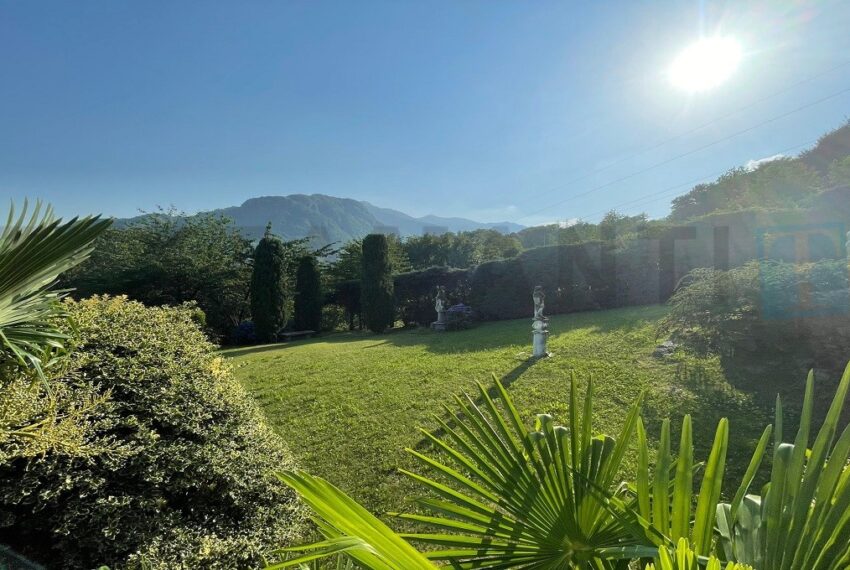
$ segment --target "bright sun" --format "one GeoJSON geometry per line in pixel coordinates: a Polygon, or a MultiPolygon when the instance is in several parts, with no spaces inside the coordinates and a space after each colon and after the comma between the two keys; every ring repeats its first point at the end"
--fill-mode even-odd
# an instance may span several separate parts
{"type": "Polygon", "coordinates": [[[741,57],[741,48],[738,42],[728,37],[715,37],[702,39],[688,47],[676,57],[669,70],[669,76],[672,83],[681,89],[692,92],[703,91],[716,87],[726,81],[736,69],[741,57]]]}

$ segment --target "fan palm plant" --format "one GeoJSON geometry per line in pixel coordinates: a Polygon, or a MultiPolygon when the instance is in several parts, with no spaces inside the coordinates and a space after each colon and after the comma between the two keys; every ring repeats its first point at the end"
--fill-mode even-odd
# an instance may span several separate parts
{"type": "MultiPolygon", "coordinates": [[[[504,405],[500,410],[487,390],[479,385],[479,402],[467,395],[456,398],[458,409],[455,426],[437,417],[446,440],[422,430],[442,459],[407,450],[438,476],[439,480],[403,470],[433,495],[418,502],[429,514],[403,514],[399,516],[443,532],[406,534],[400,537],[437,547],[424,553],[423,560],[447,561],[455,568],[565,568],[624,569],[632,558],[655,555],[656,549],[642,537],[641,528],[614,514],[604,490],[616,499],[625,498],[626,487],[618,482],[622,461],[637,424],[640,400],[633,404],[619,439],[593,435],[591,425],[593,382],[589,382],[583,403],[579,400],[575,379],[571,380],[569,429],[556,425],[551,416],[538,414],[534,429],[526,428],[505,388],[497,380],[494,387],[504,405]]],[[[398,537],[329,483],[297,473],[282,473],[281,479],[300,493],[319,515],[319,527],[327,540],[310,546],[312,558],[347,551],[367,568],[419,568],[422,562],[386,566],[379,553],[412,555],[416,551],[397,542],[398,537]]],[[[303,557],[279,565],[285,567],[311,559],[303,557]]]]}
{"type": "MultiPolygon", "coordinates": [[[[647,537],[657,545],[671,547],[684,538],[697,555],[708,556],[713,546],[715,519],[723,483],[729,433],[728,419],[722,419],[718,424],[708,459],[705,463],[695,463],[694,454],[691,416],[683,417],[678,454],[674,461],[672,454],[669,419],[663,421],[653,470],[650,469],[649,452],[650,448],[642,420],[638,420],[638,467],[635,486],[640,524],[648,528],[647,537]],[[703,467],[702,481],[694,503],[694,482],[697,471],[703,467]]],[[[770,438],[771,426],[767,426],[760,439],[735,499],[744,495],[751,484],[770,438]]]]}
{"type": "Polygon", "coordinates": [[[325,480],[300,472],[289,471],[277,474],[279,478],[298,493],[315,514],[314,521],[326,540],[308,545],[281,549],[277,554],[285,555],[292,552],[301,552],[305,554],[274,565],[267,566],[267,570],[287,568],[295,566],[302,567],[319,559],[344,554],[356,561],[359,566],[372,570],[434,570],[434,565],[400,536],[346,494],[325,480]]]}
{"type": "Polygon", "coordinates": [[[730,562],[724,566],[717,558],[713,557],[709,558],[703,565],[696,553],[691,548],[686,538],[680,538],[674,550],[668,550],[666,547],[659,550],[659,560],[657,566],[651,563],[646,566],[646,570],[700,570],[704,567],[707,570],[754,570],[751,566],[730,562]]]}
{"type": "Polygon", "coordinates": [[[0,359],[10,359],[22,365],[32,367],[40,374],[52,351],[61,348],[66,338],[57,328],[56,319],[64,314],[58,301],[68,292],[53,289],[60,274],[84,261],[91,252],[93,240],[105,230],[111,222],[98,217],[74,218],[67,223],[55,218],[50,207],[43,207],[39,201],[28,218],[28,205],[26,201],[20,214],[16,219],[13,205],[10,210],[7,222],[0,235],[0,359]]]}
{"type": "Polygon", "coordinates": [[[554,568],[626,568],[628,560],[655,550],[619,517],[613,516],[598,489],[607,490],[613,497],[625,496],[626,489],[618,480],[623,460],[637,424],[641,398],[631,407],[619,438],[592,435],[593,381],[588,382],[586,395],[581,402],[574,377],[570,383],[569,428],[556,425],[551,415],[537,415],[534,429],[526,428],[505,388],[496,380],[495,387],[504,407],[501,411],[485,388],[479,385],[479,405],[469,396],[455,398],[459,411],[455,428],[438,419],[447,437],[440,439],[424,432],[446,461],[408,450],[426,466],[440,476],[440,480],[405,471],[436,496],[418,501],[431,515],[408,514],[401,517],[449,531],[449,533],[404,535],[409,539],[443,548],[426,553],[430,559],[447,561],[459,568],[549,567],[554,568]]]}
{"type": "Polygon", "coordinates": [[[850,365],[845,371],[824,422],[809,449],[813,403],[813,375],[809,373],[799,427],[793,443],[782,443],[783,412],[781,402],[777,397],[773,462],[770,479],[762,496],[738,494],[732,503],[718,505],[718,525],[722,550],[728,559],[750,564],[758,569],[783,570],[840,570],[850,566],[850,425],[837,438],[839,421],[850,383],[850,365]]]}

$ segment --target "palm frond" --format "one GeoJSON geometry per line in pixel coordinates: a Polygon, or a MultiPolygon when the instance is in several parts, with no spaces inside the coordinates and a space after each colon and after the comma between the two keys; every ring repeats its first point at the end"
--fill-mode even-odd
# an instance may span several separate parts
{"type": "Polygon", "coordinates": [[[344,554],[350,557],[361,567],[372,570],[434,570],[435,566],[401,537],[377,518],[335,486],[323,479],[300,472],[288,471],[277,474],[278,478],[298,493],[306,504],[310,506],[316,515],[316,524],[326,540],[312,544],[282,549],[280,553],[293,552],[305,553],[298,557],[266,567],[270,570],[302,565],[323,558],[344,554]]]}
{"type": "Polygon", "coordinates": [[[555,424],[551,415],[537,415],[534,430],[525,427],[506,389],[495,380],[496,391],[503,405],[498,407],[488,391],[480,384],[478,402],[469,396],[455,398],[459,411],[455,427],[438,418],[446,440],[424,433],[433,442],[439,457],[408,450],[435,474],[434,478],[404,471],[434,495],[419,501],[430,515],[406,514],[400,517],[428,525],[443,532],[407,534],[406,538],[441,548],[426,553],[429,559],[447,561],[454,568],[621,568],[629,558],[654,555],[656,548],[609,510],[604,489],[614,497],[624,496],[624,488],[617,483],[622,461],[638,421],[640,400],[636,401],[626,418],[620,437],[593,436],[591,423],[593,384],[590,380],[583,403],[578,396],[576,381],[572,378],[570,392],[569,428],[555,424]]]}
{"type": "Polygon", "coordinates": [[[28,218],[28,205],[25,201],[21,214],[16,217],[13,205],[10,210],[7,222],[0,236],[0,351],[20,364],[32,366],[40,372],[51,350],[61,348],[66,338],[57,328],[56,318],[64,316],[58,301],[68,292],[53,290],[60,274],[84,261],[92,250],[92,243],[112,222],[98,217],[75,218],[67,222],[55,219],[51,207],[43,207],[39,201],[28,218]]]}
{"type": "Polygon", "coordinates": [[[770,479],[763,497],[747,495],[718,507],[718,526],[726,558],[774,570],[840,570],[850,566],[850,425],[837,435],[841,412],[850,387],[850,364],[845,371],[823,424],[809,449],[813,403],[813,374],[808,377],[799,428],[792,444],[782,442],[782,402],[777,401],[776,442],[770,479]]]}
{"type": "Polygon", "coordinates": [[[686,538],[680,538],[677,543],[676,548],[670,551],[667,547],[660,549],[658,559],[657,565],[652,563],[648,564],[645,570],[700,570],[704,567],[707,570],[753,570],[752,566],[730,562],[724,566],[718,559],[712,556],[708,560],[700,559],[697,555],[691,548],[686,538]]]}

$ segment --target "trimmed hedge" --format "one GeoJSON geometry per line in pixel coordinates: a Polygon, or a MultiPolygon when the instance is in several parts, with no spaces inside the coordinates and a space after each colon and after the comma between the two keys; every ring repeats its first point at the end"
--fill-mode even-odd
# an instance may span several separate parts
{"type": "MultiPolygon", "coordinates": [[[[433,300],[436,285],[446,285],[450,300],[471,305],[477,318],[485,321],[530,317],[532,312],[531,291],[538,284],[546,291],[546,314],[555,314],[666,302],[692,270],[702,268],[724,270],[751,262],[759,255],[759,239],[767,246],[771,258],[793,260],[797,254],[795,237],[783,237],[789,228],[815,229],[808,242],[810,262],[842,256],[834,238],[843,241],[843,232],[835,218],[814,210],[762,211],[756,209],[725,214],[715,213],[680,226],[654,224],[636,233],[614,237],[610,240],[532,248],[511,259],[486,262],[466,271],[440,267],[396,275],[396,298],[399,314],[405,323],[426,325],[434,319],[433,300]]],[[[356,282],[348,282],[345,287],[356,288],[356,282]]],[[[343,289],[338,286],[338,295],[344,296],[343,289]]]]}
{"type": "Polygon", "coordinates": [[[850,344],[850,284],[846,260],[829,260],[804,265],[776,262],[755,262],[727,271],[704,269],[695,270],[670,300],[671,310],[663,322],[661,330],[698,353],[733,354],[739,352],[786,352],[801,356],[823,368],[842,368],[847,361],[847,348],[850,344]]]}
{"type": "Polygon", "coordinates": [[[67,370],[58,380],[71,391],[109,393],[109,399],[90,415],[91,444],[101,450],[97,453],[49,452],[41,456],[0,464],[0,541],[52,568],[90,568],[103,564],[118,569],[225,569],[257,567],[273,547],[292,543],[304,528],[304,516],[295,496],[274,478],[272,471],[294,467],[294,462],[283,441],[265,424],[261,412],[231,375],[227,365],[194,322],[191,308],[148,308],[124,298],[101,297],[66,304],[77,325],[77,346],[67,370]]]}
{"type": "Polygon", "coordinates": [[[468,301],[470,286],[470,270],[444,267],[432,267],[423,270],[404,273],[395,276],[394,281],[396,306],[399,307],[402,321],[407,325],[416,324],[427,326],[437,318],[434,305],[437,286],[445,286],[449,304],[468,301]]]}

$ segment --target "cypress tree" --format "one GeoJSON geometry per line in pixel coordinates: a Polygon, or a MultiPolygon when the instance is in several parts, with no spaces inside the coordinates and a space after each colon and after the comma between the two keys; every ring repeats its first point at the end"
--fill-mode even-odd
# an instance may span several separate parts
{"type": "Polygon", "coordinates": [[[278,332],[286,325],[286,253],[283,243],[271,233],[271,223],[266,228],[265,234],[256,247],[254,254],[254,263],[250,288],[251,311],[257,337],[262,342],[275,342],[278,332]]]}
{"type": "Polygon", "coordinates": [[[386,236],[379,234],[370,234],[364,238],[362,245],[362,265],[361,302],[365,323],[368,329],[374,332],[379,333],[392,326],[395,320],[394,301],[394,288],[386,236]]]}
{"type": "Polygon", "coordinates": [[[322,303],[322,291],[320,273],[316,258],[310,254],[300,258],[296,275],[296,294],[294,302],[294,311],[295,329],[300,330],[308,330],[319,331],[321,327],[322,303]]]}

